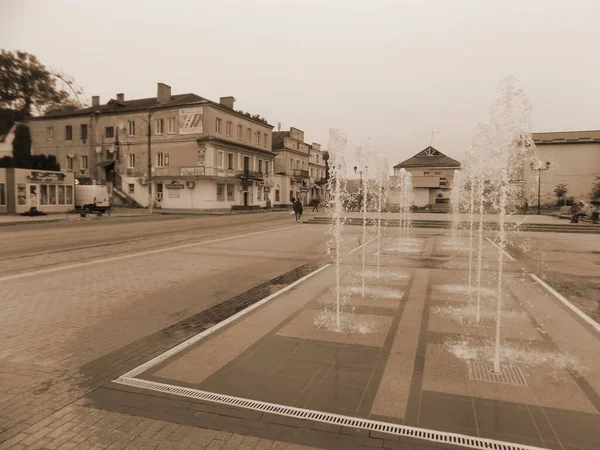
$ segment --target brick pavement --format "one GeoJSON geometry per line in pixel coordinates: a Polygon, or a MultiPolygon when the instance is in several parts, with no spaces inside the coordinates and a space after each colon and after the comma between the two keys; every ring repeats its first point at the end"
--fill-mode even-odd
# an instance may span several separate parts
{"type": "MultiPolygon", "coordinates": [[[[230,250],[200,246],[191,250],[159,253],[145,258],[136,258],[77,268],[23,279],[4,281],[0,297],[0,448],[106,448],[104,438],[111,425],[116,430],[122,421],[135,419],[117,414],[102,416],[96,424],[89,424],[98,413],[83,407],[74,408],[73,403],[100,385],[106,372],[91,378],[89,373],[81,372],[79,367],[124,347],[129,353],[121,353],[125,361],[135,356],[143,359],[155,352],[164,351],[164,346],[177,344],[184,335],[180,332],[171,333],[171,339],[162,339],[162,345],[151,346],[161,341],[160,337],[144,341],[148,337],[224,301],[321,255],[312,249],[322,246],[323,237],[293,229],[282,233],[278,239],[269,233],[253,238],[259,245],[260,251],[238,255],[232,254],[230,250]],[[282,256],[280,238],[288,248],[296,247],[298,251],[282,256]],[[146,343],[144,351],[127,345],[137,342],[146,343]],[[88,426],[79,432],[77,420],[87,420],[88,426]],[[264,262],[259,266],[255,264],[257,256],[264,262]],[[80,443],[85,431],[90,434],[80,443]],[[237,284],[229,283],[238,276],[237,284]]],[[[207,431],[202,434],[206,447],[183,444],[182,448],[220,448],[234,445],[239,437],[227,444],[229,438],[207,431]]],[[[168,425],[142,421],[138,438],[138,448],[146,448],[141,441],[156,428],[156,432],[168,425]]],[[[243,445],[249,448],[271,448],[271,442],[250,440],[243,445]]],[[[240,223],[228,232],[238,234],[254,231],[240,223]]],[[[230,315],[237,308],[225,304],[220,311],[230,315]]],[[[188,426],[184,435],[194,436],[200,432],[188,426]]],[[[190,333],[197,333],[197,323],[187,327],[190,333]]],[[[253,230],[264,230],[264,224],[257,222],[253,230]]],[[[221,237],[227,236],[226,231],[220,228],[221,237]]]]}

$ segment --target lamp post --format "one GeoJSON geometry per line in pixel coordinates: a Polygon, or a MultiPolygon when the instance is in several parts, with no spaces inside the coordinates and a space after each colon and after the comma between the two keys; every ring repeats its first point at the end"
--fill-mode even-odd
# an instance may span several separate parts
{"type": "Polygon", "coordinates": [[[541,192],[541,173],[542,171],[549,170],[551,164],[548,160],[543,166],[540,162],[540,166],[536,168],[534,162],[530,162],[530,167],[532,171],[537,171],[538,173],[538,196],[537,211],[537,215],[541,214],[540,210],[541,192]]]}

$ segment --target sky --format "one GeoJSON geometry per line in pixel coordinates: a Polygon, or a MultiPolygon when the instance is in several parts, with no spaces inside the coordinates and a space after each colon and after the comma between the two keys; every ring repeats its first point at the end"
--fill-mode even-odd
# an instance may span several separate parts
{"type": "Polygon", "coordinates": [[[349,154],[365,139],[394,166],[430,145],[434,126],[433,146],[447,155],[461,160],[479,122],[486,122],[501,76],[512,75],[520,80],[533,106],[532,128],[533,132],[600,129],[600,61],[598,57],[600,1],[594,0],[364,0],[227,0],[163,1],[3,0],[0,18],[0,48],[27,51],[37,56],[43,64],[73,77],[89,97],[99,94],[102,104],[122,92],[126,99],[155,97],[157,81],[171,85],[173,94],[192,92],[212,100],[231,95],[236,98],[235,108],[263,115],[276,128],[281,121],[283,131],[292,126],[305,131],[305,141],[327,145],[330,128],[342,128],[349,137],[349,154]]]}

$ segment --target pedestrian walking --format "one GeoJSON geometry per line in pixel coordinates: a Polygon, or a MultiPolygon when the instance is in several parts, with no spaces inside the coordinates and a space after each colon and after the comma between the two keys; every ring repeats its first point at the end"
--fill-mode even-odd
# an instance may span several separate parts
{"type": "Polygon", "coordinates": [[[312,211],[315,212],[319,212],[318,209],[319,204],[321,199],[317,198],[313,200],[313,207],[312,211]]]}
{"type": "Polygon", "coordinates": [[[301,199],[297,199],[294,203],[293,208],[295,214],[296,220],[296,222],[300,222],[301,216],[303,212],[303,206],[301,201],[299,200],[301,199]]]}

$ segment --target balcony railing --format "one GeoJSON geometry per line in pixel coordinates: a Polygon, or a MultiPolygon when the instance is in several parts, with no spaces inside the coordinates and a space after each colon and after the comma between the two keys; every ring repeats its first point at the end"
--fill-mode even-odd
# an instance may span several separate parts
{"type": "Polygon", "coordinates": [[[293,177],[298,178],[309,178],[309,172],[308,170],[294,169],[293,168],[292,175],[293,177]]]}
{"type": "Polygon", "coordinates": [[[170,177],[174,178],[181,177],[216,177],[231,178],[240,177],[241,171],[230,169],[199,166],[190,166],[186,167],[178,166],[174,166],[170,167],[156,167],[153,175],[157,177],[170,177]]]}
{"type": "Polygon", "coordinates": [[[325,178],[316,178],[314,183],[317,185],[323,185],[327,184],[327,179],[325,178]]]}
{"type": "Polygon", "coordinates": [[[265,177],[263,172],[260,172],[247,169],[237,174],[237,177],[247,180],[258,181],[264,181],[265,177]]]}

